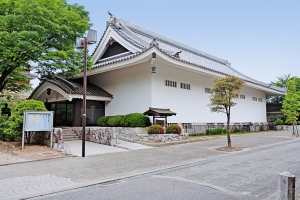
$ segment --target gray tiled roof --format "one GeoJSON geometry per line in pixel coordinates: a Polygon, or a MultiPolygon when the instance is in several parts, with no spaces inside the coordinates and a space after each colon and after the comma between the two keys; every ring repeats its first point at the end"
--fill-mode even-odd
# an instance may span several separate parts
{"type": "Polygon", "coordinates": [[[253,83],[279,91],[285,92],[285,88],[280,88],[272,86],[266,83],[261,82],[247,76],[239,72],[231,67],[229,62],[193,48],[158,34],[150,31],[138,26],[119,18],[112,16],[111,20],[106,24],[112,28],[121,36],[127,41],[141,49],[141,52],[138,52],[129,56],[126,56],[98,64],[94,65],[94,68],[124,60],[130,59],[144,52],[153,47],[151,44],[154,38],[156,40],[158,49],[173,59],[177,59],[183,62],[187,63],[206,69],[219,73],[226,75],[233,75],[242,78],[247,81],[253,83]],[[181,51],[178,58],[174,58],[174,53],[181,51]]]}
{"type": "MultiPolygon", "coordinates": [[[[52,76],[54,77],[42,77],[41,79],[42,81],[38,87],[32,93],[29,98],[29,100],[34,93],[44,82],[48,82],[53,84],[57,86],[63,90],[65,92],[69,94],[74,94],[83,95],[83,85],[80,83],[69,81],[60,77],[56,76],[52,76]]],[[[95,85],[91,84],[88,83],[87,86],[86,94],[89,96],[94,96],[109,97],[113,97],[112,95],[103,89],[95,85]]]]}

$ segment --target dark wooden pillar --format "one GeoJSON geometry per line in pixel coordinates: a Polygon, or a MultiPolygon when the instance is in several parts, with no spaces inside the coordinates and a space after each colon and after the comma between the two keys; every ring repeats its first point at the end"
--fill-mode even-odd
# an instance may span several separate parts
{"type": "Polygon", "coordinates": [[[80,127],[81,125],[81,108],[82,100],[76,99],[74,99],[72,100],[73,104],[73,119],[72,126],[75,127],[80,127]]]}

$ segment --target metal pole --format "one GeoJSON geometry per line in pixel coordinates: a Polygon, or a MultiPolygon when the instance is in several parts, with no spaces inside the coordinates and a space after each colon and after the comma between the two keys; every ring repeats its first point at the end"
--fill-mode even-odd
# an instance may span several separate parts
{"type": "Polygon", "coordinates": [[[84,42],[84,66],[83,83],[83,110],[82,127],[83,127],[82,134],[82,157],[85,157],[85,137],[86,119],[86,89],[87,77],[86,73],[87,67],[87,40],[85,37],[84,42]]]}

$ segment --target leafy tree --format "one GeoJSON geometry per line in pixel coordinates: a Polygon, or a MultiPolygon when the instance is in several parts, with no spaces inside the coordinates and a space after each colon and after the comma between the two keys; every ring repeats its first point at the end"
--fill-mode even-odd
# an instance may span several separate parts
{"type": "Polygon", "coordinates": [[[286,122],[288,123],[292,123],[293,125],[293,135],[299,137],[299,135],[297,127],[297,121],[299,116],[300,108],[300,90],[297,90],[296,80],[294,79],[290,79],[287,84],[288,90],[284,100],[283,99],[282,111],[286,118],[286,122]],[[297,132],[295,134],[295,125],[296,127],[297,132]]]}
{"type": "Polygon", "coordinates": [[[76,37],[82,37],[86,31],[90,28],[88,13],[83,6],[76,5],[69,5],[66,0],[1,0],[0,5],[0,70],[1,74],[0,79],[0,93],[4,88],[18,90],[13,83],[24,81],[24,77],[19,72],[24,70],[31,61],[38,64],[37,69],[38,73],[45,75],[61,72],[64,77],[68,77],[80,72],[82,68],[82,57],[83,52],[76,51],[74,48],[76,37]]]}
{"type": "MultiPolygon", "coordinates": [[[[291,76],[289,73],[288,75],[284,75],[280,77],[276,77],[279,79],[275,82],[271,82],[271,85],[278,87],[285,88],[287,88],[287,83],[288,85],[289,80],[293,79],[296,80],[296,90],[299,91],[300,91],[300,78],[299,78],[295,76],[291,76]]],[[[268,96],[266,101],[267,101],[268,104],[282,104],[282,103],[284,99],[284,95],[279,95],[277,96],[268,96]]]]}
{"type": "Polygon", "coordinates": [[[212,112],[221,112],[226,113],[227,119],[227,133],[228,147],[231,147],[230,128],[229,126],[230,122],[231,107],[236,105],[236,104],[233,100],[238,98],[238,94],[242,88],[245,82],[243,79],[233,76],[227,76],[223,78],[218,78],[214,79],[214,85],[211,91],[212,93],[210,100],[211,103],[209,105],[211,109],[212,112]]]}
{"type": "MultiPolygon", "coordinates": [[[[23,125],[23,119],[24,111],[29,110],[47,111],[43,102],[30,99],[32,100],[25,100],[18,102],[15,106],[11,107],[11,115],[5,123],[5,127],[7,127],[4,131],[5,138],[8,140],[14,140],[16,137],[21,136],[23,125]]],[[[27,140],[28,142],[31,140],[27,140]]]]}

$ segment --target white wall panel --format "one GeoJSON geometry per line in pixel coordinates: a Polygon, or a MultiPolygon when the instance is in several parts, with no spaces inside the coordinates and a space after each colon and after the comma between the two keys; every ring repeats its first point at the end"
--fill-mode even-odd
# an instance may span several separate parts
{"type": "Polygon", "coordinates": [[[106,104],[105,115],[122,115],[135,112],[139,112],[142,113],[148,110],[149,106],[151,106],[151,72],[150,65],[145,63],[140,65],[136,65],[107,72],[89,77],[90,82],[104,89],[113,95],[113,100],[106,104]]]}
{"type": "MultiPolygon", "coordinates": [[[[160,65],[157,69],[157,73],[152,76],[153,81],[152,86],[153,91],[152,102],[153,107],[164,108],[169,108],[178,115],[167,118],[169,123],[225,123],[227,119],[225,113],[211,113],[208,105],[210,102],[209,100],[210,94],[205,92],[205,88],[212,88],[213,84],[213,79],[210,77],[192,72],[187,71],[177,68],[165,65],[160,65]],[[177,81],[177,88],[165,86],[165,80],[177,81]],[[190,84],[192,90],[180,89],[180,83],[185,83],[190,84]]],[[[244,87],[241,93],[246,95],[246,100],[238,99],[236,107],[232,107],[231,122],[266,122],[266,113],[264,92],[249,88],[244,87]],[[252,101],[252,96],[263,98],[263,102],[252,101]]]]}

